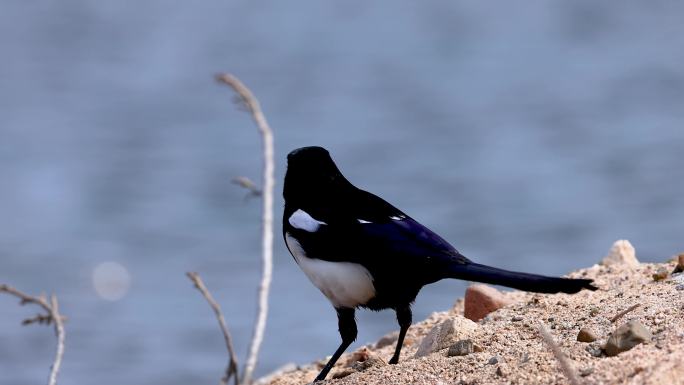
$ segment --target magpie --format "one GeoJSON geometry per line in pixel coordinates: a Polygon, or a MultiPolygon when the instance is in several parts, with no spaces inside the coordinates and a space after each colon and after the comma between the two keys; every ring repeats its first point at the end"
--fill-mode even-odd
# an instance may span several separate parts
{"type": "Polygon", "coordinates": [[[441,237],[380,197],[355,187],[343,176],[326,149],[316,146],[299,148],[289,153],[283,193],[285,202],[283,221],[283,234],[287,248],[307,277],[326,296],[337,312],[339,332],[343,341],[314,381],[323,380],[342,354],[357,337],[355,309],[362,308],[373,310],[394,309],[400,329],[397,344],[389,364],[397,364],[405,336],[412,321],[411,305],[423,286],[448,277],[499,285],[538,293],[576,293],[582,289],[597,290],[590,279],[558,278],[504,270],[472,262],[441,237]]]}

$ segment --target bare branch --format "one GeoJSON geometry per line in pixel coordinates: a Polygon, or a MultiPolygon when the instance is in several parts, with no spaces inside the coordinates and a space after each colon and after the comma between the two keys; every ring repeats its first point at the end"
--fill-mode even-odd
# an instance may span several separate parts
{"type": "Polygon", "coordinates": [[[635,304],[624,310],[615,315],[615,316],[609,321],[614,322],[621,318],[628,313],[634,310],[641,305],[638,303],[635,304]]]}
{"type": "Polygon", "coordinates": [[[543,339],[549,347],[557,360],[559,361],[561,368],[571,385],[580,385],[580,383],[576,373],[577,372],[571,362],[563,352],[558,344],[554,340],[552,336],[546,327],[543,322],[540,322],[538,329],[543,339]]]}
{"type": "Polygon", "coordinates": [[[219,305],[206,287],[198,273],[194,272],[186,272],[187,275],[207,301],[213,310],[219,323],[229,355],[229,362],[226,368],[225,374],[221,380],[221,385],[226,385],[230,379],[231,376],[234,376],[235,385],[239,385],[238,367],[238,363],[232,342],[232,338],[219,305]]]}
{"type": "Polygon", "coordinates": [[[64,354],[65,338],[65,331],[63,323],[64,317],[60,315],[57,298],[55,295],[51,295],[49,304],[44,295],[36,296],[32,296],[24,293],[13,287],[4,284],[0,284],[0,293],[4,292],[20,299],[20,304],[23,305],[31,303],[39,306],[48,314],[39,314],[22,322],[23,326],[33,323],[38,323],[53,324],[57,340],[57,344],[55,356],[48,379],[48,385],[56,385],[59,372],[64,354]]]}
{"type": "Polygon", "coordinates": [[[243,176],[239,176],[232,179],[232,183],[236,184],[245,189],[249,191],[247,197],[257,197],[262,195],[262,192],[251,179],[243,176]]]}
{"type": "Polygon", "coordinates": [[[251,383],[264,333],[268,310],[268,298],[272,274],[273,244],[273,210],[274,166],[273,133],[262,111],[259,103],[252,93],[241,81],[231,74],[219,74],[216,79],[231,87],[239,96],[242,102],[250,112],[262,137],[262,146],[264,162],[263,169],[263,197],[262,220],[262,258],[263,266],[261,282],[259,288],[259,300],[256,321],[247,359],[245,363],[242,382],[246,384],[251,383]]]}

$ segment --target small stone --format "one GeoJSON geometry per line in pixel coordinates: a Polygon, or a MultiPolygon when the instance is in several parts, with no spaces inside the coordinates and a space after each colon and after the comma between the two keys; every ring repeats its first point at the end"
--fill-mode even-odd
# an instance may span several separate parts
{"type": "Polygon", "coordinates": [[[473,345],[474,352],[479,353],[483,352],[484,350],[480,345],[476,344],[473,345]]]}
{"type": "Polygon", "coordinates": [[[470,354],[474,352],[474,345],[471,340],[467,339],[468,340],[460,340],[451,346],[450,346],[446,356],[452,357],[455,356],[462,356],[470,354]]]}
{"type": "Polygon", "coordinates": [[[528,353],[524,353],[520,359],[520,362],[521,364],[529,362],[531,358],[529,354],[528,353]]]}
{"type": "Polygon", "coordinates": [[[615,356],[622,352],[627,351],[640,344],[651,340],[652,336],[651,332],[640,323],[637,321],[631,321],[618,327],[609,337],[605,347],[606,354],[609,356],[615,356]]]}
{"type": "Polygon", "coordinates": [[[505,368],[501,365],[499,365],[496,370],[496,374],[501,377],[506,377],[508,374],[508,369],[505,368]]]}
{"type": "Polygon", "coordinates": [[[482,319],[490,313],[510,303],[505,297],[503,293],[492,287],[482,284],[476,284],[467,288],[465,295],[464,312],[464,316],[469,319],[474,321],[478,321],[482,319]]]}
{"type": "Polygon", "coordinates": [[[366,347],[363,347],[353,352],[349,357],[347,361],[349,366],[356,362],[361,362],[365,361],[369,359],[371,355],[371,351],[366,347]]]}
{"type": "Polygon", "coordinates": [[[498,363],[499,361],[498,357],[497,356],[493,356],[488,360],[488,364],[490,365],[494,365],[498,363]]]}
{"type": "Polygon", "coordinates": [[[377,357],[370,357],[364,361],[356,362],[352,365],[352,368],[356,370],[361,372],[373,367],[380,367],[388,365],[385,361],[377,357]]]}
{"type": "Polygon", "coordinates": [[[422,340],[415,354],[416,358],[422,357],[437,351],[448,347],[458,340],[468,338],[473,331],[477,329],[477,324],[468,319],[457,315],[456,317],[446,320],[433,328],[422,340]]]}
{"type": "Polygon", "coordinates": [[[654,281],[660,281],[665,279],[668,277],[669,273],[666,268],[662,267],[661,267],[657,269],[657,270],[653,275],[652,273],[652,277],[654,281]]]}
{"type": "Polygon", "coordinates": [[[516,322],[523,321],[524,318],[521,316],[513,316],[511,320],[512,322],[516,322]]]}
{"type": "Polygon", "coordinates": [[[680,284],[676,286],[675,289],[680,291],[684,290],[684,284],[680,284]]]}
{"type": "Polygon", "coordinates": [[[596,357],[601,357],[603,353],[601,347],[593,344],[589,345],[587,345],[585,349],[591,356],[596,357]]]}
{"type": "Polygon", "coordinates": [[[684,253],[680,254],[679,254],[677,258],[677,264],[673,272],[672,271],[673,274],[678,273],[684,272],[684,253]]]}
{"type": "Polygon", "coordinates": [[[592,307],[590,310],[590,314],[593,318],[594,317],[599,314],[600,310],[598,307],[592,307]]]}
{"type": "Polygon", "coordinates": [[[577,341],[589,343],[597,340],[597,336],[595,334],[591,329],[585,328],[581,328],[577,336],[577,341]]]}
{"type": "Polygon", "coordinates": [[[628,240],[618,240],[612,246],[607,256],[602,259],[601,264],[607,266],[623,265],[632,268],[639,267],[639,262],[635,255],[635,249],[628,240]]]}
{"type": "Polygon", "coordinates": [[[588,367],[586,368],[580,369],[579,374],[580,372],[580,376],[584,377],[588,376],[594,372],[594,368],[592,367],[588,367]]]}

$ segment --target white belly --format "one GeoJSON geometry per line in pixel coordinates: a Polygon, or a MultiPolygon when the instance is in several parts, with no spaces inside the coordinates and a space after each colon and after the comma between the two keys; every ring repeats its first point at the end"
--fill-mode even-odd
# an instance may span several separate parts
{"type": "Polygon", "coordinates": [[[348,262],[331,262],[307,257],[299,242],[288,234],[286,234],[286,243],[300,267],[311,281],[330,301],[336,307],[344,307],[353,308],[366,303],[375,296],[375,290],[371,276],[367,269],[359,264],[348,262]]]}

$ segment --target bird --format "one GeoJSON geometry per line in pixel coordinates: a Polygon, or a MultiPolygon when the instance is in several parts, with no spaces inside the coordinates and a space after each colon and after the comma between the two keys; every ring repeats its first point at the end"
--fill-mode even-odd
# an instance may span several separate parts
{"type": "Polygon", "coordinates": [[[526,291],[542,293],[576,293],[583,289],[597,290],[590,279],[559,278],[505,270],[476,263],[468,259],[444,239],[402,211],[376,195],[358,188],[345,178],[325,148],[316,146],[294,149],[287,155],[287,167],[283,189],[284,204],[283,219],[283,235],[287,249],[308,278],[327,298],[336,310],[341,343],[313,382],[324,380],[339,358],[357,337],[355,310],[361,307],[375,311],[393,309],[400,329],[391,364],[398,364],[405,335],[412,322],[411,306],[422,287],[445,278],[451,278],[499,285],[526,291]]]}

